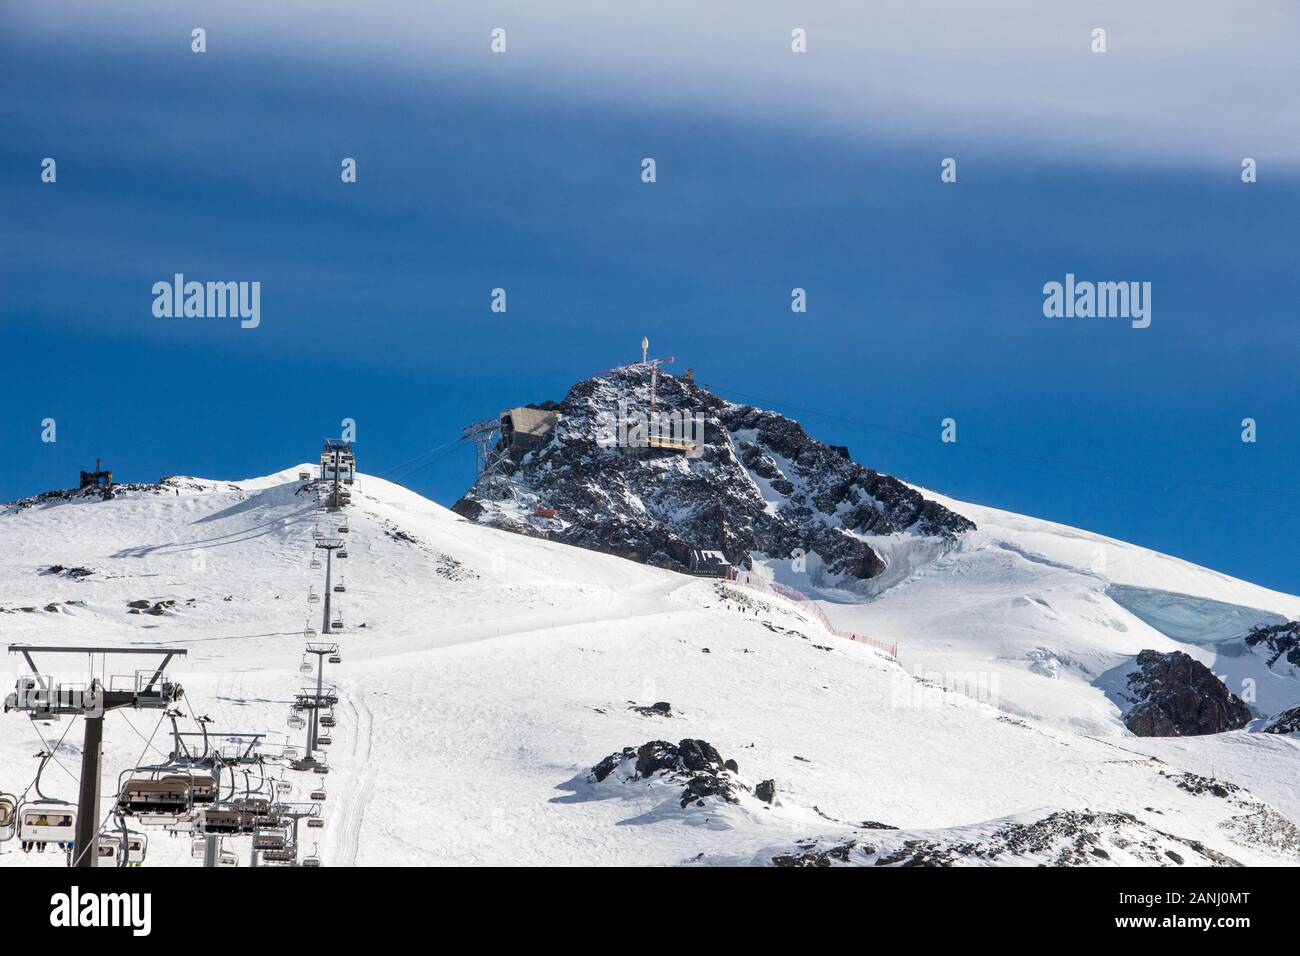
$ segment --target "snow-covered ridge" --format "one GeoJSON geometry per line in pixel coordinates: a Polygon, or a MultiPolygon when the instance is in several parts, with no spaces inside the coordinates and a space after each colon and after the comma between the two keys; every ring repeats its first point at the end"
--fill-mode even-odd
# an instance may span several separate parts
{"type": "MultiPolygon", "coordinates": [[[[1134,739],[1096,678],[1147,647],[1189,649],[1222,673],[1211,644],[1181,645],[1130,614],[1105,593],[1115,583],[1185,594],[1294,617],[1298,601],[1106,539],[1096,539],[1115,562],[1104,572],[1088,566],[1095,536],[985,509],[955,506],[977,524],[869,602],[854,592],[821,591],[822,605],[835,624],[901,643],[902,665],[830,634],[788,602],[585,549],[482,527],[399,486],[361,474],[348,512],[350,557],[341,564],[344,663],[332,671],[341,699],[320,848],[325,865],[477,863],[554,864],[761,863],[856,841],[846,863],[893,859],[915,838],[940,857],[967,843],[983,848],[956,863],[1070,862],[1077,844],[1106,851],[1089,864],[1297,863],[1288,825],[1299,819],[1300,737],[1246,730],[1202,738],[1134,739]],[[739,784],[681,805],[685,782],[662,775],[589,777],[607,756],[656,741],[703,740],[734,765],[714,775],[739,784]],[[933,678],[962,670],[999,676],[996,697],[965,694],[933,678]],[[1189,772],[1226,785],[1182,787],[1189,772]]],[[[214,729],[284,733],[289,696],[298,688],[307,588],[322,585],[308,564],[318,513],[298,467],[240,482],[182,478],[99,497],[52,498],[0,511],[0,639],[6,643],[182,646],[191,653],[172,667],[197,713],[211,715],[214,729]]],[[[22,792],[35,769],[31,754],[64,732],[0,715],[0,790],[22,792]]],[[[136,760],[153,721],[126,713],[107,725],[106,780],[136,760]]],[[[44,778],[46,791],[73,796],[79,736],[74,728],[44,778]]],[[[150,862],[191,865],[185,840],[153,843],[150,862]]],[[[0,865],[55,865],[52,854],[25,856],[5,842],[0,865]]],[[[792,575],[788,560],[760,563],[759,571],[792,575]]],[[[886,537],[900,548],[931,538],[902,533],[886,537]]]]}

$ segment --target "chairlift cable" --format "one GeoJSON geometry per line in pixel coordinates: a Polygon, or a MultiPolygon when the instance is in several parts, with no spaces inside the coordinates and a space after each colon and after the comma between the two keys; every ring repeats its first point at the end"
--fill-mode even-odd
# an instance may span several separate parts
{"type": "MultiPolygon", "coordinates": [[[[35,718],[29,713],[29,719],[44,749],[50,753],[48,759],[52,759],[79,787],[79,777],[67,769],[57,758],[57,748],[60,747],[74,724],[78,715],[73,715],[55,747],[51,748],[36,725],[35,718]]],[[[37,774],[32,783],[35,784],[39,783],[40,772],[39,768],[37,774]]],[[[40,793],[38,785],[36,792],[40,793]]],[[[33,785],[29,783],[29,789],[33,785]]]]}
{"type": "Polygon", "coordinates": [[[384,477],[418,460],[450,446],[459,444],[464,439],[457,437],[447,442],[424,451],[410,459],[377,474],[376,477],[384,477]]]}

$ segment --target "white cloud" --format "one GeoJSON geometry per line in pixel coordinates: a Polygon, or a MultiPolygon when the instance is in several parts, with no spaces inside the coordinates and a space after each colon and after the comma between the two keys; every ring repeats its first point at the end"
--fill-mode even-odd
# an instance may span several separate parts
{"type": "Polygon", "coordinates": [[[822,0],[815,2],[668,0],[640,4],[570,0],[454,4],[392,0],[379,6],[335,0],[283,6],[239,0],[194,7],[144,0],[129,6],[50,3],[13,8],[7,16],[16,30],[106,43],[132,56],[142,48],[187,50],[192,26],[207,28],[209,57],[276,56],[289,71],[315,66],[391,74],[412,84],[504,84],[580,102],[663,109],[690,107],[721,116],[872,141],[919,141],[944,156],[993,147],[1076,160],[1235,169],[1242,156],[1254,156],[1262,166],[1300,163],[1300,113],[1293,102],[1300,87],[1300,7],[1289,0],[1253,0],[1248,5],[1206,0],[1105,0],[1077,5],[1058,0],[822,0]],[[499,25],[509,32],[509,54],[495,57],[488,52],[489,30],[499,25]],[[790,53],[790,31],[797,26],[808,31],[808,54],[790,53]],[[1090,52],[1092,28],[1107,29],[1108,53],[1090,52]]]}

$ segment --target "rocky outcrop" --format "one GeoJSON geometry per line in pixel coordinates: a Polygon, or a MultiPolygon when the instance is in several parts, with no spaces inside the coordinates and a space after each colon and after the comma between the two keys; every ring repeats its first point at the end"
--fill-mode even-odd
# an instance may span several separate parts
{"type": "Polygon", "coordinates": [[[710,797],[737,804],[740,792],[748,789],[735,777],[738,768],[734,760],[724,760],[716,749],[705,740],[686,738],[675,744],[660,740],[650,741],[636,749],[628,747],[611,754],[592,767],[589,776],[590,782],[601,783],[611,777],[622,782],[657,777],[662,777],[685,785],[680,797],[680,806],[704,805],[710,797]]]}
{"type": "Polygon", "coordinates": [[[1293,733],[1300,734],[1300,705],[1287,710],[1273,717],[1264,729],[1266,733],[1279,734],[1289,734],[1293,733]]]}
{"type": "Polygon", "coordinates": [[[1135,735],[1151,737],[1194,736],[1219,733],[1244,727],[1252,718],[1251,711],[1209,669],[1183,652],[1161,653],[1150,649],[1141,651],[1136,659],[1138,670],[1128,676],[1128,693],[1133,705],[1124,717],[1125,724],[1135,735]]]}
{"type": "Polygon", "coordinates": [[[1268,667],[1274,670],[1281,660],[1300,672],[1300,622],[1293,621],[1282,624],[1254,628],[1244,639],[1247,646],[1253,650],[1266,654],[1268,667]]]}
{"type": "Polygon", "coordinates": [[[779,560],[804,555],[815,582],[850,583],[879,576],[886,564],[870,544],[870,537],[901,532],[951,541],[975,525],[900,481],[854,462],[842,446],[831,446],[811,438],[798,422],[772,411],[727,402],[691,381],[660,373],[656,390],[657,413],[687,423],[693,453],[662,447],[628,448],[634,422],[649,408],[650,370],[632,366],[575,384],[561,403],[545,403],[558,416],[545,444],[497,444],[498,462],[452,509],[469,520],[525,534],[537,535],[679,571],[689,569],[692,551],[721,551],[731,564],[744,564],[752,554],[779,560]]]}

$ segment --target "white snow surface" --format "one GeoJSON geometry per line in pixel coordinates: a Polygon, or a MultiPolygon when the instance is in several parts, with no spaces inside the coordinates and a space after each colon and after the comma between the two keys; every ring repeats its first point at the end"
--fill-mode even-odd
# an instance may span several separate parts
{"type": "MultiPolygon", "coordinates": [[[[823,606],[835,624],[901,644],[901,664],[829,633],[781,599],[468,522],[408,490],[362,474],[347,510],[349,559],[340,562],[343,663],[326,669],[340,696],[322,830],[304,831],[327,865],[628,865],[768,863],[773,856],[855,841],[882,855],[916,838],[939,844],[991,839],[1010,822],[1030,824],[1058,811],[1133,815],[1097,838],[1113,852],[1086,857],[1094,865],[1205,863],[1190,841],[1247,864],[1300,863],[1300,842],[1287,827],[1300,818],[1300,739],[1243,731],[1208,738],[1140,739],[1129,736],[1101,678],[1144,648],[1183,649],[1223,672],[1213,643],[1176,641],[1116,602],[1107,591],[1116,584],[1296,618],[1300,601],[1131,545],[1042,521],[936,498],[980,525],[949,551],[917,538],[909,572],[876,598],[825,592],[823,606]],[[590,780],[590,767],[624,746],[702,738],[738,763],[739,802],[679,806],[682,785],[666,778],[590,780]],[[1185,770],[1247,789],[1227,799],[1178,786],[1185,770]],[[979,701],[918,682],[916,669],[945,678],[960,674],[979,701]],[[744,789],[774,779],[777,797],[769,807],[744,789]],[[673,717],[644,716],[630,706],[670,701],[673,717]],[[899,830],[863,829],[863,821],[881,821],[899,830]]],[[[292,695],[307,682],[300,663],[311,586],[320,594],[323,572],[309,570],[313,528],[335,522],[315,512],[315,491],[296,477],[305,465],[244,482],[178,478],[107,501],[76,499],[0,511],[0,641],[6,644],[181,647],[189,652],[169,669],[186,690],[185,713],[211,716],[213,731],[271,733],[264,754],[280,751],[292,695]],[[128,614],[128,601],[176,601],[162,615],[128,614]],[[85,578],[46,573],[51,565],[92,570],[85,578]]],[[[0,791],[23,792],[35,771],[34,752],[69,731],[42,780],[46,794],[75,800],[81,723],[38,724],[11,712],[0,717],[0,791]]],[[[103,812],[110,811],[119,772],[170,749],[156,711],[112,713],[106,723],[103,812]]],[[[192,865],[188,839],[152,831],[148,865],[192,865]]],[[[956,860],[979,865],[1060,862],[1057,845],[956,860]]],[[[58,865],[60,853],[25,854],[0,842],[0,866],[58,865]]],[[[58,681],[85,680],[87,662],[37,658],[58,681]]],[[[1300,700],[1297,681],[1272,675],[1271,703],[1300,700]]],[[[3,691],[24,671],[21,657],[4,656],[3,691]]],[[[299,801],[320,778],[287,771],[299,801]]],[[[799,585],[787,562],[772,562],[775,576],[799,585]]],[[[246,864],[248,839],[225,840],[246,864]]],[[[903,536],[884,552],[907,562],[903,536]]],[[[124,673],[140,663],[118,657],[109,672],[124,673]]],[[[860,846],[849,862],[873,862],[860,846]]]]}

